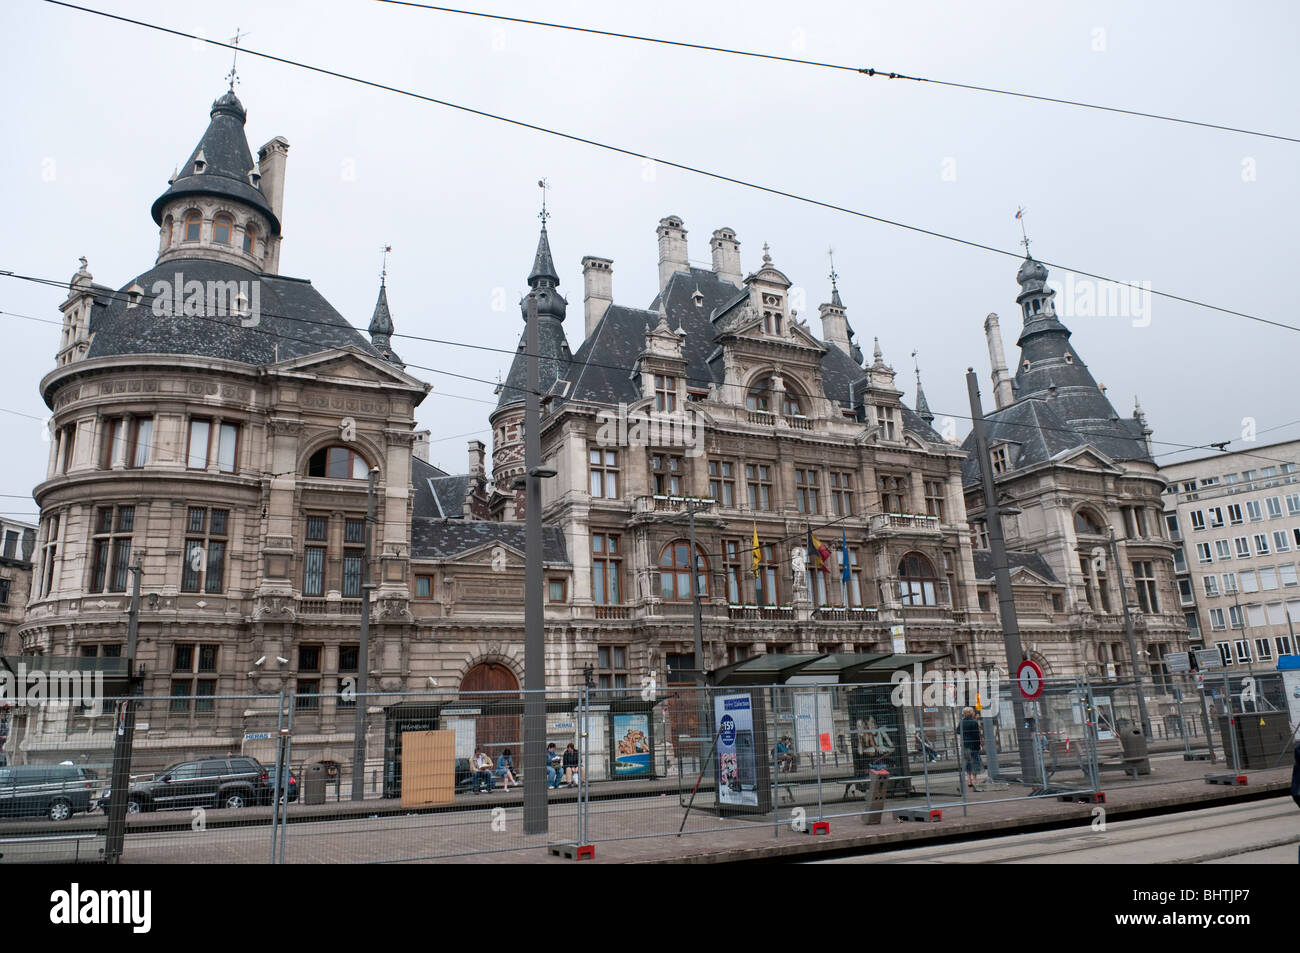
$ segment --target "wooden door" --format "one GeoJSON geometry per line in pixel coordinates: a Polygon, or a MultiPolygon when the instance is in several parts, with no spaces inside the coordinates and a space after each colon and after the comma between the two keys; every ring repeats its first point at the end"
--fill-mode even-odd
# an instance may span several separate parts
{"type": "MultiPolygon", "coordinates": [[[[476,665],[467,672],[461,683],[462,700],[468,705],[484,705],[491,701],[522,701],[517,680],[509,668],[502,664],[489,662],[476,665]],[[465,694],[490,692],[494,694],[465,694]]],[[[476,745],[484,748],[495,766],[497,757],[508,747],[512,752],[516,772],[522,771],[522,723],[519,715],[492,716],[482,715],[476,720],[476,745]]]]}

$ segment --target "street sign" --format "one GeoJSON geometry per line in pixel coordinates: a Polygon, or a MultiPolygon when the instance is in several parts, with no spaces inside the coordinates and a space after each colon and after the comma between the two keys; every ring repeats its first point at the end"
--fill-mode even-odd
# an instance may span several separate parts
{"type": "Polygon", "coordinates": [[[905,630],[903,624],[895,624],[891,626],[892,646],[892,651],[896,654],[906,654],[905,630]]]}
{"type": "Polygon", "coordinates": [[[1026,659],[1020,665],[1017,672],[1017,678],[1018,688],[1023,697],[1028,700],[1036,700],[1043,692],[1043,672],[1040,666],[1031,660],[1026,659]]]}
{"type": "Polygon", "coordinates": [[[1200,649],[1195,652],[1197,665],[1198,669],[1203,670],[1217,669],[1222,668],[1222,658],[1218,649],[1214,648],[1208,649],[1200,649]]]}
{"type": "Polygon", "coordinates": [[[1166,667],[1167,672],[1172,673],[1189,671],[1191,666],[1190,663],[1190,654],[1186,652],[1176,652],[1174,653],[1168,653],[1163,657],[1166,667]]]}
{"type": "Polygon", "coordinates": [[[244,741],[255,740],[268,740],[272,738],[272,732],[246,732],[244,735],[244,741]]]}

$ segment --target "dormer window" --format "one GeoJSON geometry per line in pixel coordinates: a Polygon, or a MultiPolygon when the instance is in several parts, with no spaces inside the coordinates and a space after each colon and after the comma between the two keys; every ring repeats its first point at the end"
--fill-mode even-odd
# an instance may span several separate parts
{"type": "Polygon", "coordinates": [[[891,406],[876,405],[875,410],[876,422],[882,438],[888,440],[897,440],[895,417],[891,406]]]}
{"type": "Polygon", "coordinates": [[[200,241],[201,218],[199,211],[192,210],[186,213],[185,224],[184,241],[189,242],[196,242],[200,241]]]}
{"type": "Polygon", "coordinates": [[[252,254],[254,253],[256,236],[256,226],[250,223],[244,227],[243,244],[243,251],[252,254]]]}
{"type": "Polygon", "coordinates": [[[193,170],[194,174],[203,173],[206,167],[206,160],[203,152],[201,150],[196,157],[193,166],[193,170]]]}
{"type": "Polygon", "coordinates": [[[233,228],[233,223],[230,217],[225,215],[217,215],[213,222],[213,239],[215,243],[223,244],[227,245],[231,244],[231,239],[233,228]]]}
{"type": "Polygon", "coordinates": [[[1004,474],[1010,470],[1010,463],[1008,449],[1004,444],[991,449],[991,457],[993,472],[996,475],[1004,474]]]}

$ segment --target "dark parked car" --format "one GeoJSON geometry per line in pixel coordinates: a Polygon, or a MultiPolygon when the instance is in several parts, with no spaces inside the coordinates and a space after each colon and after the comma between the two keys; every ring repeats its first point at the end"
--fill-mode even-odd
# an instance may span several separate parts
{"type": "MultiPolygon", "coordinates": [[[[252,757],[236,756],[227,758],[213,758],[179,763],[169,767],[149,781],[131,783],[128,792],[127,813],[200,807],[236,809],[254,805],[271,803],[273,796],[269,770],[252,757]]],[[[107,812],[111,793],[106,790],[99,804],[107,812]]]]}
{"type": "MultiPolygon", "coordinates": [[[[265,784],[267,790],[262,799],[259,803],[269,804],[273,802],[277,788],[277,768],[273,765],[268,765],[265,769],[267,776],[265,784]]],[[[287,778],[287,801],[291,803],[297,801],[299,796],[299,786],[298,779],[290,769],[287,778]]]]}
{"type": "Polygon", "coordinates": [[[88,812],[92,809],[96,782],[90,771],[83,767],[68,765],[25,765],[0,768],[0,818],[46,816],[56,821],[69,819],[74,813],[88,812]]]}

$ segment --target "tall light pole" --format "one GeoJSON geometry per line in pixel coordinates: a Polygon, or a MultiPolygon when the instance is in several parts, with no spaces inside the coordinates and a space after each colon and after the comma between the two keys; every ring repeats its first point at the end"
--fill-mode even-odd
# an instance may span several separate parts
{"type": "MultiPolygon", "coordinates": [[[[966,376],[976,445],[975,449],[981,474],[985,504],[985,517],[998,595],[1000,617],[1009,678],[1014,679],[1024,658],[1001,523],[1001,511],[998,504],[989,454],[987,435],[976,375],[969,367],[966,376]]],[[[1035,765],[1033,742],[1025,724],[1024,706],[1016,689],[1009,692],[1012,702],[1019,750],[1021,778],[1027,782],[1035,765]]]]}
{"type": "Polygon", "coordinates": [[[1144,734],[1148,741],[1151,737],[1151,726],[1144,696],[1134,628],[1127,600],[1127,593],[1122,564],[1119,559],[1113,526],[1108,525],[1109,544],[1113,560],[1115,564],[1120,593],[1127,640],[1135,682],[1140,717],[1144,734]]]}
{"type": "Polygon", "coordinates": [[[376,518],[376,484],[377,468],[372,468],[368,473],[367,510],[364,529],[364,542],[362,576],[362,597],[358,660],[358,672],[354,730],[354,748],[352,770],[351,801],[359,801],[364,799],[365,725],[367,707],[369,634],[372,592],[374,588],[371,569],[372,539],[372,527],[376,518]]]}
{"type": "Polygon", "coordinates": [[[105,861],[114,864],[120,862],[124,846],[125,823],[135,720],[135,696],[139,694],[140,680],[137,674],[136,661],[142,563],[138,552],[134,563],[127,567],[133,578],[128,614],[126,655],[127,696],[118,702],[111,771],[109,813],[105,849],[105,861]]]}
{"type": "Polygon", "coordinates": [[[525,637],[524,768],[526,782],[524,786],[524,834],[544,834],[548,832],[548,801],[545,758],[545,661],[543,595],[543,551],[541,509],[541,467],[538,305],[535,291],[527,295],[526,316],[525,462],[526,522],[525,637]]]}

